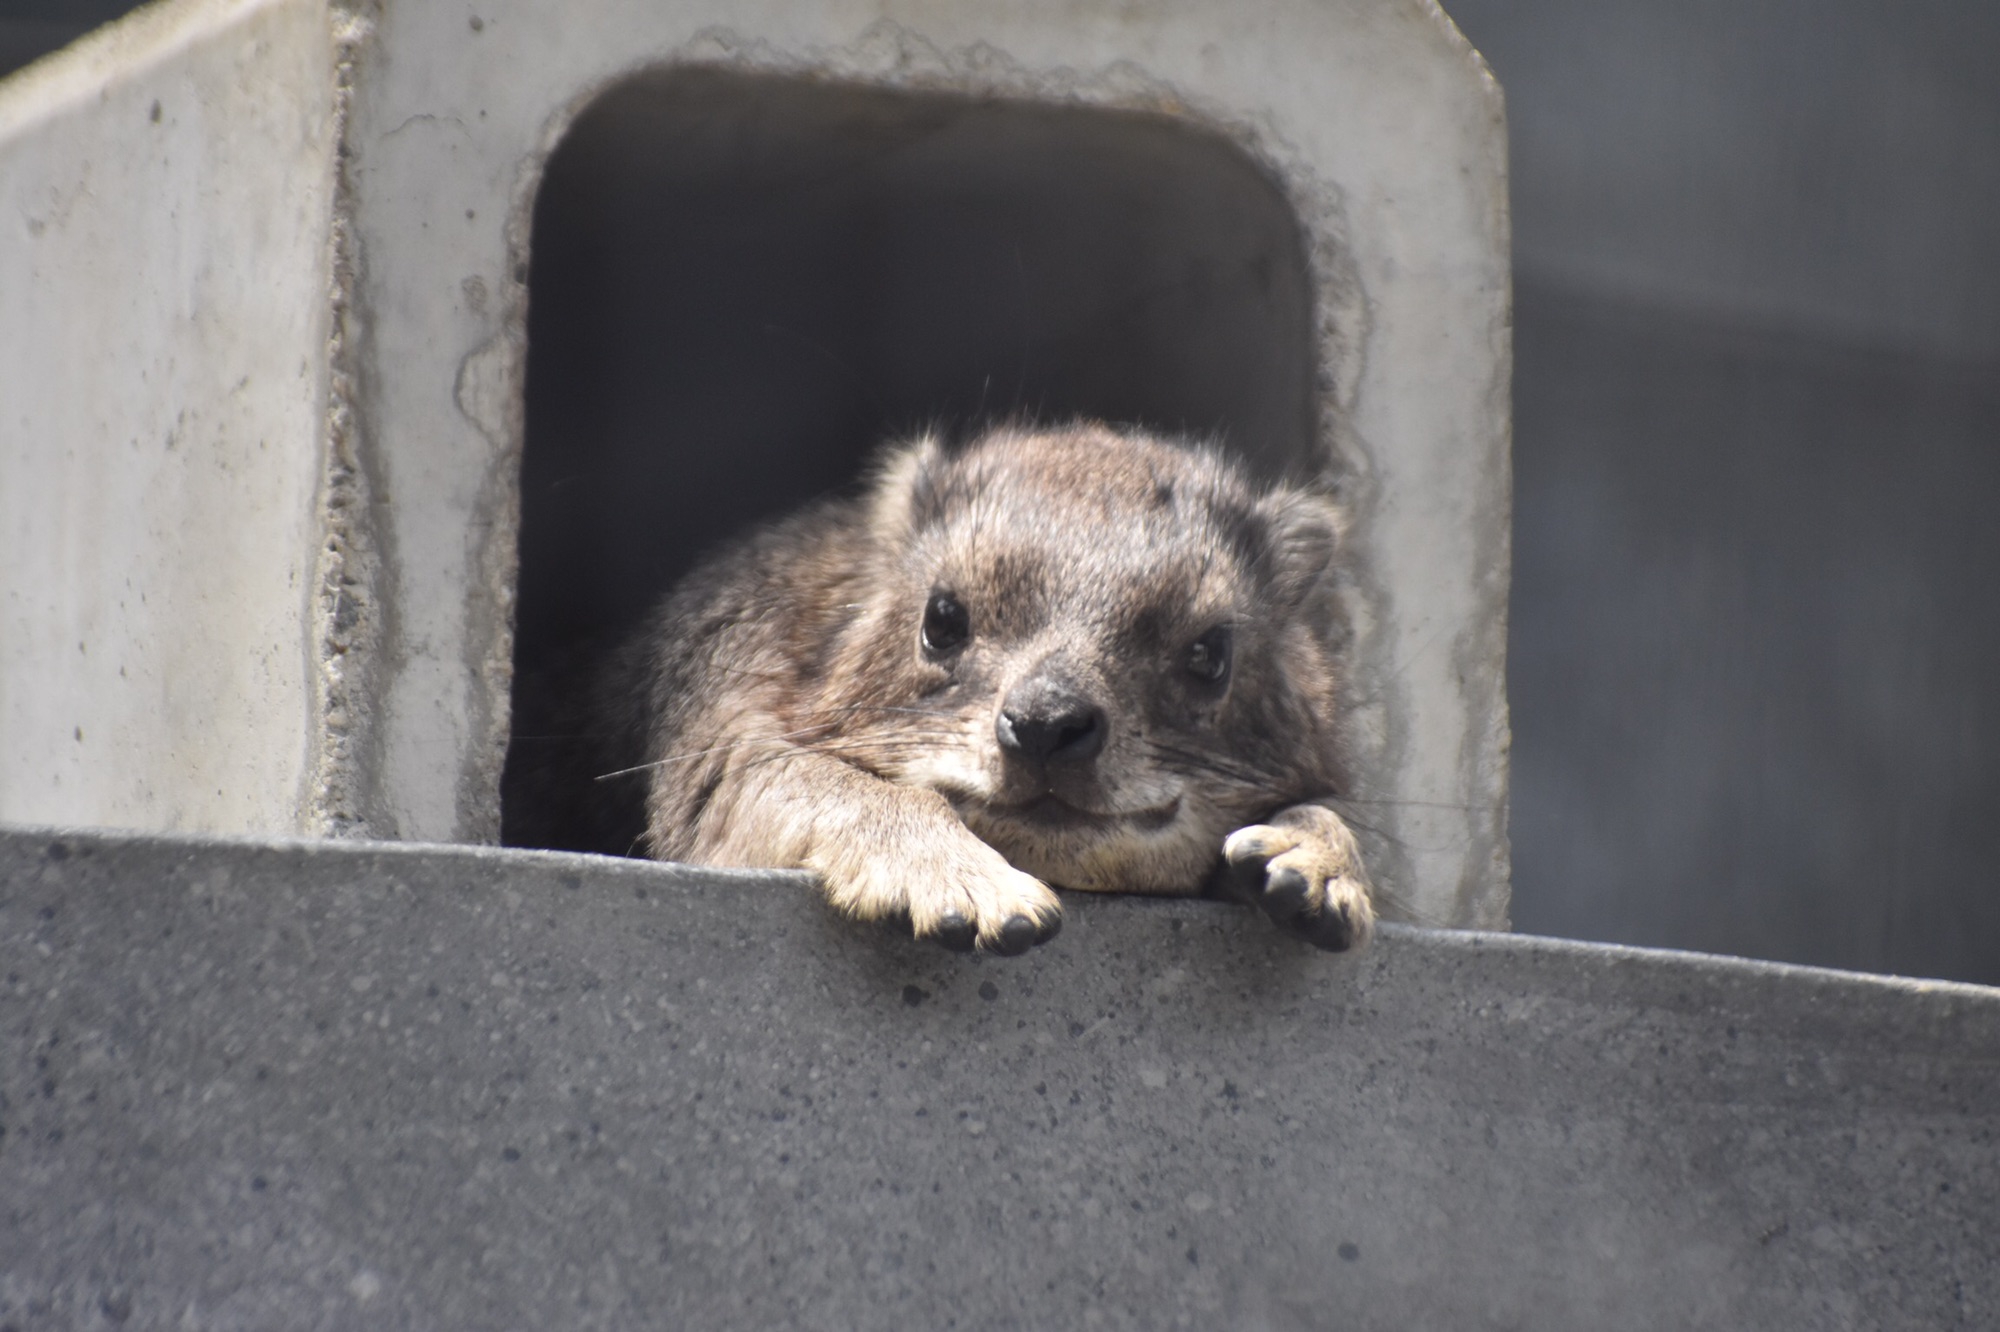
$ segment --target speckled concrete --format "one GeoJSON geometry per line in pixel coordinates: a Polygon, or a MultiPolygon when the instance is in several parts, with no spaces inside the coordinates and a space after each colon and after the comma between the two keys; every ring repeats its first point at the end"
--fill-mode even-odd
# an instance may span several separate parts
{"type": "Polygon", "coordinates": [[[12,822],[88,822],[178,832],[277,834],[310,828],[315,739],[309,724],[316,653],[302,626],[320,547],[330,248],[336,143],[332,36],[318,0],[184,0],[152,6],[0,84],[0,514],[0,818],[12,822]]]}
{"type": "Polygon", "coordinates": [[[7,1327],[820,1327],[1671,1328],[1992,1327],[2000,1299],[2000,992],[1511,937],[1392,928],[1364,958],[1320,956],[1221,904],[1074,899],[1063,936],[1024,960],[961,958],[833,919],[796,880],[533,853],[355,844],[226,844],[33,832],[0,834],[0,1319],[7,1327]]]}

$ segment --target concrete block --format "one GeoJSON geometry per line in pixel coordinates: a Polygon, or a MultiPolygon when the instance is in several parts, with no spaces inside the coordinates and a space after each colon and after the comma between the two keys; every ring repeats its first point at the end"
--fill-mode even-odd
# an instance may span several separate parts
{"type": "MultiPolygon", "coordinates": [[[[1052,249],[1037,280],[1103,307],[1067,312],[1040,379],[1015,380],[1017,399],[1220,432],[1251,454],[1327,476],[1352,503],[1349,576],[1358,798],[1376,813],[1372,863],[1428,921],[1503,926],[1506,918],[1504,626],[1508,539],[1508,298],[1504,139],[1498,88],[1430,0],[1259,0],[1247,7],[1047,0],[1002,7],[912,0],[614,0],[329,6],[304,0],[172,0],[29,71],[5,90],[0,153],[41,164],[10,186],[49,230],[35,251],[5,251],[6,337],[67,350],[11,359],[0,390],[32,437],[9,436],[10,502],[26,511],[68,494],[70,548],[32,527],[8,587],[0,819],[490,842],[508,730],[523,462],[565,443],[529,430],[528,310],[545,173],[570,132],[611,98],[717,89],[683,116],[618,122],[651,135],[639,155],[684,164],[715,146],[700,130],[732,116],[754,128],[819,95],[833,99],[854,136],[931,125],[877,204],[926,198],[1056,161],[1035,203],[1093,219],[1089,246],[1052,249]],[[1146,163],[1181,199],[1218,199],[1214,218],[1145,230],[1150,195],[1120,186],[1122,163],[1146,163]],[[156,500],[119,449],[161,453],[177,424],[172,524],[140,523],[156,500]],[[238,283],[246,316],[188,337],[188,282],[238,283]],[[1097,325],[1164,289],[1172,332],[1143,348],[1097,325]],[[1201,314],[1261,291],[1272,354],[1201,314]],[[117,660],[67,682],[54,663],[111,618],[117,660]],[[71,730],[118,741],[123,763],[70,760],[71,730]],[[1182,408],[1181,388],[1247,380],[1262,388],[1182,408]],[[255,418],[225,417],[238,387],[279,396],[255,418]],[[169,129],[187,142],[161,157],[145,134],[156,99],[169,129]],[[113,669],[142,660],[166,685],[111,688],[113,669]],[[203,173],[204,152],[241,163],[244,188],[203,173]],[[186,197],[175,227],[147,229],[148,208],[186,197]],[[128,576],[158,612],[113,611],[128,576]],[[1065,399],[1052,383],[1138,385],[1065,399]],[[1106,280],[1122,250],[1138,286],[1106,280]],[[71,215],[36,200],[100,200],[71,215]],[[130,325],[146,335],[130,347],[104,333],[130,325]],[[240,127],[227,98],[255,91],[240,127]],[[248,44],[268,28],[285,50],[248,44]]],[[[710,510],[743,501],[704,478],[736,444],[704,418],[658,421],[667,485],[710,510]]],[[[753,174],[755,153],[722,151],[689,208],[753,174]]],[[[800,179],[759,176],[772,220],[803,206],[800,179]]],[[[787,476],[830,457],[813,434],[766,471],[787,476]]],[[[893,306],[912,284],[860,283],[849,304],[893,306]]],[[[751,376],[732,419],[782,393],[751,376]]],[[[975,382],[1002,372],[969,351],[952,373],[975,382]]],[[[996,318],[969,287],[937,300],[996,318]]],[[[865,271],[843,250],[830,270],[865,271]]],[[[639,294],[671,313],[671,291],[639,294]]]]}
{"type": "Polygon", "coordinates": [[[334,152],[333,45],[323,7],[305,0],[194,0],[148,10],[0,84],[0,583],[0,819],[82,821],[179,830],[286,833],[310,824],[314,757],[312,587],[321,534],[334,152]]]}
{"type": "Polygon", "coordinates": [[[1077,900],[1061,939],[1018,960],[956,956],[834,919],[795,876],[713,872],[545,853],[322,842],[271,845],[17,831],[0,836],[0,1316],[11,1327],[558,1327],[1927,1328],[1986,1325],[1999,1302],[2000,991],[1512,936],[1393,927],[1361,958],[1321,956],[1223,904],[1122,898],[1077,900]]]}

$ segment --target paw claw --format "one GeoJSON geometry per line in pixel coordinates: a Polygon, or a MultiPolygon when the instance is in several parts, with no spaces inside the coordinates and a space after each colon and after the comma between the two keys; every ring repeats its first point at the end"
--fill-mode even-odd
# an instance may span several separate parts
{"type": "Polygon", "coordinates": [[[1310,884],[1304,875],[1294,867],[1284,866],[1270,872],[1258,901],[1265,911],[1273,920],[1282,923],[1293,919],[1306,907],[1310,892],[1310,884]]]}
{"type": "Polygon", "coordinates": [[[959,912],[953,911],[947,913],[940,919],[934,936],[937,942],[950,951],[964,953],[973,951],[976,942],[977,932],[975,923],[959,912]]]}
{"type": "Polygon", "coordinates": [[[1266,860],[1260,857],[1230,858],[1227,862],[1230,883],[1237,896],[1246,901],[1256,901],[1262,896],[1266,874],[1266,860]]]}
{"type": "Polygon", "coordinates": [[[922,847],[923,857],[915,857],[911,849],[870,845],[838,848],[852,853],[833,863],[809,866],[819,872],[823,888],[836,907],[856,917],[901,920],[904,929],[954,952],[984,951],[1003,956],[1015,956],[1054,936],[1060,926],[1061,906],[1053,891],[1040,880],[1011,866],[1001,854],[954,821],[942,825],[922,847]],[[923,873],[913,872],[915,863],[923,863],[923,873]]]}
{"type": "Polygon", "coordinates": [[[1231,881],[1240,895],[1261,908],[1278,926],[1321,949],[1336,952],[1363,946],[1371,936],[1374,917],[1368,888],[1362,876],[1352,833],[1332,810],[1309,803],[1278,812],[1269,823],[1240,828],[1225,840],[1223,850],[1231,881]]]}
{"type": "Polygon", "coordinates": [[[1308,942],[1325,951],[1336,952],[1347,951],[1354,944],[1355,934],[1352,916],[1347,905],[1333,906],[1329,904],[1313,916],[1299,922],[1299,931],[1308,942]]]}
{"type": "Polygon", "coordinates": [[[1024,915],[1015,915],[1010,917],[998,932],[990,946],[992,951],[1004,956],[1016,956],[1025,952],[1038,941],[1039,931],[1035,921],[1024,915]]]}

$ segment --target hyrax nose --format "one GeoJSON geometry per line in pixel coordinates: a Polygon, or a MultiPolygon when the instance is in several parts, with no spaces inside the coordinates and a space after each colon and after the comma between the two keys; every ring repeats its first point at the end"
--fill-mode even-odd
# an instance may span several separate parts
{"type": "Polygon", "coordinates": [[[1108,731],[1108,720],[1102,708],[1070,690],[1033,681],[1026,687],[1014,690],[1004,702],[996,722],[996,735],[1003,751],[1040,764],[1082,764],[1094,759],[1104,746],[1108,731]]]}

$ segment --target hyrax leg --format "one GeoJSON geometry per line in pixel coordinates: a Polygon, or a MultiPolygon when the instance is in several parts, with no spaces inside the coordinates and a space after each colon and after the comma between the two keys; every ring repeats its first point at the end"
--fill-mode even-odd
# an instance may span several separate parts
{"type": "Polygon", "coordinates": [[[832,903],[844,913],[865,921],[907,915],[915,934],[963,952],[977,945],[1004,955],[1018,954],[1058,933],[1061,909],[1055,894],[1040,881],[1016,869],[964,826],[943,796],[931,791],[892,784],[827,755],[792,747],[733,765],[702,813],[695,858],[711,863],[812,870],[832,903]]]}
{"type": "Polygon", "coordinates": [[[1335,812],[1317,804],[1300,804],[1281,811],[1264,824],[1242,828],[1225,839],[1224,856],[1237,889],[1276,921],[1324,950],[1337,951],[1366,946],[1376,918],[1353,833],[1335,812]]]}

